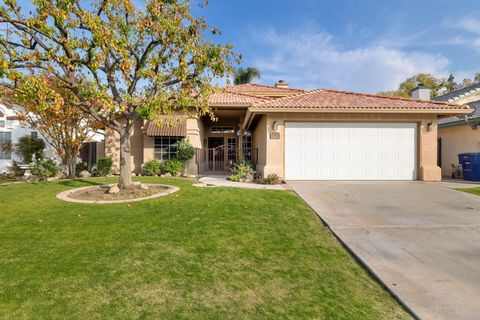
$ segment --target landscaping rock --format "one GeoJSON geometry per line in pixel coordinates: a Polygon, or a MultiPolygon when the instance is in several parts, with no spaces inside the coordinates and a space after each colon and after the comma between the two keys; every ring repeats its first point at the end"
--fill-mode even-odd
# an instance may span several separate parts
{"type": "Polygon", "coordinates": [[[109,194],[116,194],[120,192],[120,187],[119,189],[118,185],[114,185],[110,187],[108,191],[109,194]]]}
{"type": "Polygon", "coordinates": [[[145,184],[140,184],[140,189],[144,190],[148,190],[149,188],[149,186],[145,184]]]}
{"type": "Polygon", "coordinates": [[[251,174],[247,174],[245,179],[244,182],[249,183],[253,183],[254,180],[254,176],[251,174]]]}
{"type": "Polygon", "coordinates": [[[141,182],[132,182],[132,185],[140,187],[141,186],[141,182]]]}
{"type": "Polygon", "coordinates": [[[82,170],[79,174],[79,177],[82,178],[87,178],[91,177],[91,176],[90,172],[89,172],[85,170],[83,172],[82,170]]]}
{"type": "Polygon", "coordinates": [[[166,173],[161,176],[163,177],[171,177],[173,176],[169,173],[166,173]]]}

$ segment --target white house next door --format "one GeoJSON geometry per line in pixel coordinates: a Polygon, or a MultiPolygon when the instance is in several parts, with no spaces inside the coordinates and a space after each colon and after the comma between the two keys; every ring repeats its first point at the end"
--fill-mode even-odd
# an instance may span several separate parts
{"type": "Polygon", "coordinates": [[[416,180],[417,149],[416,145],[417,137],[417,125],[413,123],[300,123],[286,122],[285,127],[285,176],[287,180],[416,180]]]}

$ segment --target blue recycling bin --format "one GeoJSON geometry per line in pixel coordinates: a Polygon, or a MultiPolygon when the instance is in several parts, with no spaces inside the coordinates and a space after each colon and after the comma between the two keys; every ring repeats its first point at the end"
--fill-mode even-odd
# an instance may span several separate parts
{"type": "Polygon", "coordinates": [[[472,181],[480,181],[480,153],[463,153],[458,155],[459,159],[459,162],[462,167],[463,177],[465,180],[472,181]]]}

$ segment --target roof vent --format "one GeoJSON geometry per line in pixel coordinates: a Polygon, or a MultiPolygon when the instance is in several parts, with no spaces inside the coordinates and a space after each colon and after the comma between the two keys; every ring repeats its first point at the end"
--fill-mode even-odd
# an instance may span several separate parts
{"type": "Polygon", "coordinates": [[[284,80],[279,80],[279,81],[275,83],[275,87],[280,88],[287,88],[289,87],[288,83],[284,80]]]}
{"type": "Polygon", "coordinates": [[[412,99],[419,100],[430,100],[431,98],[431,88],[419,82],[416,88],[412,90],[411,96],[412,94],[412,99]]]}

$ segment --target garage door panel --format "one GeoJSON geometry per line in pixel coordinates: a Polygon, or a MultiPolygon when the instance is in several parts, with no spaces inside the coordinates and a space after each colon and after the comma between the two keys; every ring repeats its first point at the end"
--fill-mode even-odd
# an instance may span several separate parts
{"type": "Polygon", "coordinates": [[[411,180],[416,178],[416,124],[344,123],[286,123],[285,129],[286,139],[285,154],[286,178],[302,180],[411,180]]]}

